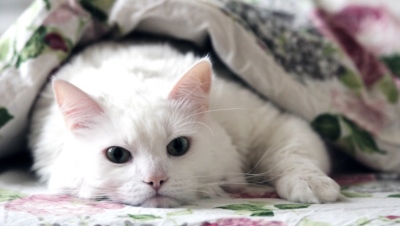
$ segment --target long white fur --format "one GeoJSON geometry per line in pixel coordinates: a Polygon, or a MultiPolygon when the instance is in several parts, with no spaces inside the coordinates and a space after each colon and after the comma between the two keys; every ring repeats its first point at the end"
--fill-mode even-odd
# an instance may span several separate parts
{"type": "Polygon", "coordinates": [[[35,162],[33,168],[52,190],[85,198],[107,197],[112,200],[133,205],[153,207],[172,207],[187,203],[201,197],[212,197],[225,194],[223,190],[247,190],[246,180],[255,177],[261,180],[271,182],[280,196],[292,201],[311,203],[332,202],[339,198],[339,186],[327,176],[330,166],[328,156],[323,144],[307,123],[292,115],[281,112],[246,89],[237,84],[214,76],[212,80],[211,91],[201,90],[203,84],[187,85],[186,95],[172,95],[180,78],[191,71],[197,62],[207,60],[195,57],[192,53],[182,54],[167,45],[133,45],[106,43],[99,44],[84,51],[67,64],[55,75],[55,79],[65,80],[77,87],[91,98],[94,103],[86,102],[87,106],[98,105],[103,111],[98,114],[89,111],[91,116],[82,111],[83,116],[95,122],[77,131],[70,127],[61,107],[55,100],[52,86],[48,85],[41,95],[34,109],[29,143],[33,153],[35,162]],[[188,153],[180,157],[167,156],[166,146],[173,139],[180,136],[190,137],[191,145],[188,153]],[[104,151],[111,146],[120,146],[130,151],[133,159],[125,164],[116,164],[107,160],[104,151]],[[166,173],[169,178],[157,193],[142,179],[158,173],[166,173]],[[196,101],[204,101],[205,105],[196,105],[196,101]]]}

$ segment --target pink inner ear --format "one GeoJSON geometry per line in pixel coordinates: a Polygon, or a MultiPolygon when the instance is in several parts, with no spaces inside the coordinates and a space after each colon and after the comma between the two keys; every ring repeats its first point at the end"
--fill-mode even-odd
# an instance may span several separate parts
{"type": "Polygon", "coordinates": [[[212,70],[211,63],[207,60],[201,60],[189,69],[175,85],[169,94],[168,98],[172,100],[176,100],[180,101],[193,103],[195,105],[200,108],[208,108],[208,95],[210,91],[211,86],[212,74],[212,70]]]}
{"type": "Polygon", "coordinates": [[[78,129],[89,128],[94,122],[95,117],[100,115],[104,112],[99,105],[87,94],[77,87],[66,81],[56,79],[58,80],[53,80],[53,88],[58,106],[64,117],[65,122],[67,126],[70,130],[74,130],[78,129]]]}

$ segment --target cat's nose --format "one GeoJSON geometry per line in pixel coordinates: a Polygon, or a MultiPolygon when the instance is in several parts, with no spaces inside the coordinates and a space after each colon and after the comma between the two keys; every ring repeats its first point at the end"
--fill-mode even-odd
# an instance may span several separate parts
{"type": "Polygon", "coordinates": [[[159,174],[161,175],[152,175],[144,179],[143,182],[151,186],[157,191],[158,191],[163,184],[168,180],[168,176],[164,174],[159,174]]]}

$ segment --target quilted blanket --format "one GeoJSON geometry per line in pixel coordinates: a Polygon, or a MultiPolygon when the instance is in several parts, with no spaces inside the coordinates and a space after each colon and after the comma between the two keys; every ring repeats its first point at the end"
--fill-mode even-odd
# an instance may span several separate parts
{"type": "MultiPolygon", "coordinates": [[[[120,38],[134,31],[148,32],[190,41],[201,46],[210,38],[214,50],[227,67],[261,95],[288,111],[298,115],[309,121],[313,127],[327,142],[335,144],[359,161],[370,167],[381,170],[400,171],[400,106],[399,102],[400,74],[400,4],[394,1],[352,0],[345,1],[327,0],[200,0],[193,1],[181,0],[36,0],[26,12],[0,37],[0,158],[14,153],[23,147],[29,118],[29,111],[38,93],[51,74],[73,53],[77,46],[97,41],[105,37],[120,38]]],[[[0,225],[189,225],[218,226],[253,225],[266,226],[395,225],[400,225],[400,177],[399,173],[341,175],[333,177],[342,187],[343,198],[339,202],[330,204],[298,204],[282,200],[273,192],[258,194],[238,194],[228,197],[201,200],[176,209],[156,209],[128,206],[101,200],[86,200],[51,194],[26,171],[3,169],[0,162],[0,225]]]]}
{"type": "Polygon", "coordinates": [[[308,120],[324,139],[337,145],[363,163],[375,169],[383,170],[400,171],[400,110],[399,91],[400,59],[399,50],[400,20],[399,3],[388,1],[353,0],[349,1],[309,0],[266,1],[212,0],[187,1],[183,0],[35,0],[31,6],[8,30],[0,39],[0,157],[17,151],[23,143],[29,118],[29,111],[38,93],[52,71],[62,64],[78,45],[99,40],[106,35],[116,38],[124,36],[135,30],[170,36],[190,41],[200,46],[209,38],[216,53],[231,70],[256,91],[284,109],[308,120]]]}

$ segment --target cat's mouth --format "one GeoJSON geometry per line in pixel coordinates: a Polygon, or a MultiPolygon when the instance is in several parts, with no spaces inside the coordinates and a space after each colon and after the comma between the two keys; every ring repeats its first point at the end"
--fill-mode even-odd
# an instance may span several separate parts
{"type": "Polygon", "coordinates": [[[147,199],[140,204],[140,206],[144,207],[161,208],[170,208],[179,206],[182,204],[176,199],[171,197],[158,194],[157,194],[152,197],[147,199]]]}

